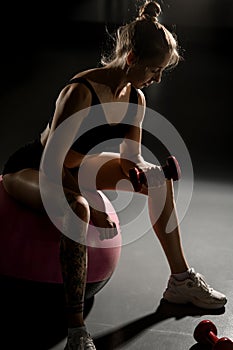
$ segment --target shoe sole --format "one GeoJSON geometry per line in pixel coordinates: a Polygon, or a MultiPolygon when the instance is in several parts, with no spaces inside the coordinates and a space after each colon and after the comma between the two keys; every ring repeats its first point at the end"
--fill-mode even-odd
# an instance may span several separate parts
{"type": "Polygon", "coordinates": [[[227,301],[217,304],[209,304],[203,303],[198,300],[194,299],[184,300],[184,298],[175,297],[163,296],[163,298],[167,301],[171,303],[178,304],[186,304],[191,303],[196,306],[200,308],[209,309],[219,309],[224,307],[227,302],[227,301]]]}

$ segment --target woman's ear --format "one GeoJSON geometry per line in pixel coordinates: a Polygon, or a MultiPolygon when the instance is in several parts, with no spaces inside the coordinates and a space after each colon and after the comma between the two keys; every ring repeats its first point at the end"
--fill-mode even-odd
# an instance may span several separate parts
{"type": "Polygon", "coordinates": [[[127,54],[126,61],[128,66],[130,66],[136,62],[136,58],[134,53],[131,51],[127,54]]]}

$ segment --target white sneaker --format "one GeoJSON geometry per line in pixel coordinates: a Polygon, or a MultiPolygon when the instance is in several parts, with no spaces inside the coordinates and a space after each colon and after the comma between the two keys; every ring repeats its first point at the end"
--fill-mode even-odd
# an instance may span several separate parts
{"type": "Polygon", "coordinates": [[[167,288],[163,294],[163,298],[168,301],[174,303],[186,304],[190,302],[196,306],[201,308],[212,309],[217,309],[223,307],[227,302],[226,296],[210,287],[205,281],[203,276],[200,274],[195,272],[193,268],[190,268],[188,272],[190,276],[183,281],[179,281],[175,279],[175,277],[171,275],[168,284],[167,288]]]}
{"type": "Polygon", "coordinates": [[[81,330],[76,332],[71,335],[68,335],[67,342],[67,343],[64,350],[96,350],[96,348],[90,335],[90,334],[85,331],[81,330]]]}

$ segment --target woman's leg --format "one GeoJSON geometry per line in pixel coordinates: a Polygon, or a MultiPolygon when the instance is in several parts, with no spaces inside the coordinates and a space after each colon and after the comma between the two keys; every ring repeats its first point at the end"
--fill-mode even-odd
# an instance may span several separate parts
{"type": "Polygon", "coordinates": [[[39,171],[32,169],[24,169],[15,173],[7,174],[3,175],[3,185],[9,195],[16,199],[18,201],[36,210],[40,211],[44,211],[42,200],[40,195],[39,184],[39,171]]]}
{"type": "MultiPolygon", "coordinates": [[[[86,279],[87,265],[87,260],[86,245],[79,243],[80,239],[85,239],[87,228],[89,221],[89,208],[86,200],[76,193],[68,188],[71,183],[67,179],[65,185],[68,186],[64,190],[67,200],[74,212],[81,218],[80,223],[79,232],[77,232],[77,242],[63,234],[61,234],[60,257],[62,272],[64,281],[64,286],[67,309],[67,318],[69,327],[75,327],[83,324],[83,308],[86,279]]],[[[29,169],[25,169],[16,173],[4,175],[3,180],[4,187],[9,194],[17,200],[33,209],[40,211],[44,211],[43,205],[40,193],[39,184],[39,173],[37,170],[29,169]]],[[[69,222],[68,213],[65,218],[67,230],[68,228],[69,222]]]]}
{"type": "Polygon", "coordinates": [[[171,180],[166,182],[163,186],[150,190],[149,191],[149,211],[152,224],[155,232],[162,246],[168,261],[171,272],[173,274],[181,273],[187,271],[189,267],[184,254],[181,241],[180,228],[177,216],[175,203],[174,196],[173,181],[171,180]],[[169,221],[169,227],[167,226],[169,221]]]}
{"type": "MultiPolygon", "coordinates": [[[[148,192],[145,188],[142,193],[148,195],[149,211],[154,230],[162,246],[168,261],[170,267],[171,273],[178,273],[186,271],[189,267],[186,261],[181,241],[180,230],[176,213],[172,181],[166,181],[165,185],[157,188],[148,192]],[[166,233],[166,226],[172,214],[172,223],[174,228],[171,233],[166,233]]],[[[81,188],[87,188],[92,184],[96,185],[96,189],[115,189],[116,187],[121,190],[128,191],[132,191],[133,189],[129,181],[120,181],[123,180],[129,180],[122,171],[120,165],[120,159],[118,154],[104,153],[95,157],[90,157],[85,160],[84,161],[81,168],[80,180],[81,188]],[[93,178],[91,178],[85,175],[90,173],[93,178]]]]}
{"type": "Polygon", "coordinates": [[[75,228],[78,232],[76,237],[69,238],[69,232],[73,231],[73,228],[68,226],[73,224],[69,218],[69,213],[67,213],[63,219],[63,224],[64,234],[61,234],[60,251],[60,257],[63,279],[65,294],[66,308],[68,324],[68,328],[79,327],[84,325],[83,313],[84,309],[84,301],[87,273],[87,247],[85,243],[90,217],[89,206],[86,200],[82,196],[67,192],[64,193],[71,208],[80,219],[76,223],[75,228]]]}
{"type": "MultiPolygon", "coordinates": [[[[227,301],[225,295],[215,290],[208,285],[203,278],[203,276],[195,272],[194,269],[189,269],[183,250],[180,233],[179,223],[177,218],[175,202],[174,198],[173,181],[166,181],[163,186],[147,190],[146,187],[141,193],[148,195],[149,210],[151,221],[154,231],[160,242],[166,256],[171,271],[171,275],[169,279],[167,288],[163,294],[164,299],[174,303],[186,303],[190,302],[199,307],[210,309],[215,309],[223,307],[227,301]]],[[[122,173],[120,165],[119,155],[103,155],[96,158],[88,158],[84,164],[84,168],[89,169],[89,174],[97,174],[95,178],[97,189],[113,189],[117,186],[118,189],[132,191],[132,185],[126,181],[119,181],[127,178],[122,173]]],[[[83,185],[88,186],[88,182],[84,181],[83,185]]]]}
{"type": "Polygon", "coordinates": [[[90,208],[90,214],[92,222],[100,232],[101,236],[104,237],[104,229],[107,228],[113,229],[107,232],[106,238],[113,238],[117,233],[116,224],[114,223],[106,212],[105,204],[102,197],[99,195],[98,190],[105,189],[115,189],[119,180],[123,179],[127,180],[124,189],[121,184],[121,189],[130,191],[131,189],[128,179],[121,170],[119,160],[119,155],[115,153],[107,153],[99,155],[87,156],[81,166],[76,172],[72,170],[72,173],[79,185],[79,191],[88,201],[90,208]]]}

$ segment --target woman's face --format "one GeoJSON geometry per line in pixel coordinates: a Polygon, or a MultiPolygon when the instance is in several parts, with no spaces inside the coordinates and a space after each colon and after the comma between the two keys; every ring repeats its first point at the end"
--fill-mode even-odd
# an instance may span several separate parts
{"type": "Polygon", "coordinates": [[[163,58],[157,59],[159,58],[135,62],[131,62],[131,64],[129,64],[128,77],[131,83],[135,88],[139,88],[141,89],[149,86],[155,82],[158,83],[161,81],[162,74],[165,68],[168,66],[171,56],[170,54],[166,54],[163,58]]]}

